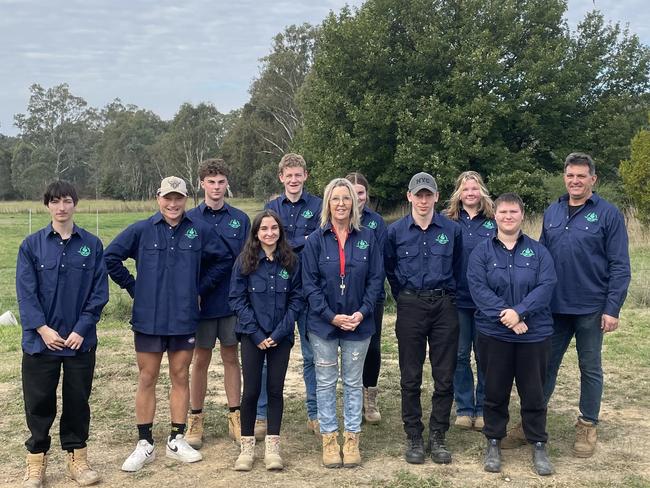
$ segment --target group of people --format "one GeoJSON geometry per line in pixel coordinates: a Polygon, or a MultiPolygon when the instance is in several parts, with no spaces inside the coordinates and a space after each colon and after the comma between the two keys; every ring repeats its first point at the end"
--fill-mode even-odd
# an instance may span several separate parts
{"type": "Polygon", "coordinates": [[[435,211],[440,196],[435,178],[424,172],[412,176],[406,193],[411,212],[387,227],[381,216],[369,208],[369,182],[359,172],[331,180],[320,199],[304,190],[308,169],[302,156],[290,152],[280,160],[278,173],[285,190],[252,219],[226,202],[229,171],[223,160],[205,160],[198,171],[206,201],[186,213],[187,187],[182,178],[165,177],[156,195],[159,212],[124,229],[104,251],[100,240],[73,223],[78,196],[70,182],[50,183],[43,198],[53,222],[23,241],[18,256],[16,283],[23,333],[23,391],[29,436],[25,487],[42,487],[51,439],[48,433],[56,414],[56,389],[63,369],[61,445],[67,453],[67,474],[83,486],[101,479],[88,462],[86,450],[90,418],[89,402],[97,345],[96,326],[108,297],[108,275],[133,298],[132,327],[139,375],[134,408],[139,442],[121,467],[133,473],[155,459],[153,424],[156,405],[155,389],[164,352],[169,361],[171,425],[165,448],[166,456],[187,463],[201,461],[208,369],[217,338],[221,348],[230,435],[241,447],[234,470],[252,470],[256,440],[264,440],[266,469],[284,469],[280,446],[284,383],[297,323],[303,363],[307,428],[322,439],[322,462],[326,468],[361,465],[360,440],[362,420],[373,424],[382,421],[377,402],[385,278],[397,303],[396,325],[406,462],[420,464],[425,461],[421,395],[423,369],[428,347],[433,382],[428,447],[434,463],[447,464],[453,459],[445,441],[455,398],[457,427],[482,431],[486,438],[485,471],[501,471],[501,449],[530,442],[534,469],[540,476],[554,473],[547,452],[546,412],[563,355],[575,335],[581,376],[580,408],[573,453],[584,458],[594,454],[603,380],[600,354],[603,334],[616,329],[630,278],[627,234],[621,212],[592,191],[597,178],[592,158],[579,152],[568,155],[563,169],[567,193],[546,210],[539,243],[521,232],[525,206],[518,194],[506,193],[492,201],[479,173],[462,172],[445,211],[435,211]],[[521,400],[521,423],[507,430],[513,379],[521,400]],[[343,385],[343,442],[340,446],[336,388],[340,377],[343,385]],[[470,360],[473,349],[478,371],[475,383],[470,360]],[[135,260],[135,276],[123,263],[135,260]]]}

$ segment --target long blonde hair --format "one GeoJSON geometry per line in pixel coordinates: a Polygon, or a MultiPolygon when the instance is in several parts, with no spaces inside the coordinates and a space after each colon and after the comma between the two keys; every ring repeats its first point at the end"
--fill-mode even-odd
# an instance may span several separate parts
{"type": "Polygon", "coordinates": [[[461,195],[463,186],[467,181],[472,180],[478,184],[481,198],[480,197],[479,211],[485,218],[494,219],[494,204],[480,174],[475,171],[465,171],[459,175],[456,181],[455,189],[450,198],[448,207],[443,213],[453,220],[458,221],[460,217],[460,213],[462,209],[461,195]]]}
{"type": "Polygon", "coordinates": [[[334,189],[338,187],[346,187],[349,191],[352,198],[352,206],[350,218],[350,223],[351,227],[358,231],[360,230],[360,214],[358,206],[358,198],[351,182],[344,178],[335,178],[329,182],[324,191],[320,223],[321,228],[324,228],[331,219],[331,214],[329,202],[334,189]]]}

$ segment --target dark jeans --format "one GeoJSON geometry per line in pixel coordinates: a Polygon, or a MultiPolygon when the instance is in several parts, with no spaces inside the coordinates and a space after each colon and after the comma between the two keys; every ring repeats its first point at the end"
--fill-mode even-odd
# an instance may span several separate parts
{"type": "Polygon", "coordinates": [[[459,309],[458,310],[460,328],[457,363],[454,379],[454,394],[456,405],[456,411],[458,416],[478,417],[483,415],[484,381],[477,350],[477,334],[474,317],[475,309],[459,309]],[[471,354],[473,348],[477,366],[477,379],[475,388],[474,375],[471,366],[471,354]]]}
{"type": "Polygon", "coordinates": [[[402,405],[402,418],[406,434],[410,437],[421,437],[424,430],[420,400],[423,368],[428,342],[434,389],[432,396],[432,407],[429,426],[430,431],[439,430],[445,432],[449,429],[449,418],[453,401],[453,378],[456,366],[459,326],[456,306],[451,296],[425,298],[401,293],[397,301],[397,309],[396,334],[398,343],[402,405]]]}
{"type": "Polygon", "coordinates": [[[241,408],[241,436],[253,436],[256,417],[257,404],[261,389],[263,366],[266,358],[267,369],[266,385],[268,402],[267,431],[268,435],[279,435],[283,412],[283,391],[292,343],[285,339],[276,346],[265,350],[260,350],[248,335],[242,335],[241,342],[243,389],[241,408]]]}
{"type": "Polygon", "coordinates": [[[529,343],[507,342],[479,333],[478,338],[478,348],[485,380],[484,423],[483,433],[488,438],[502,439],[505,435],[509,417],[508,407],[514,378],[520,399],[522,424],[525,435],[529,442],[546,442],[548,438],[546,427],[547,410],[544,400],[544,388],[551,343],[550,337],[540,342],[529,343]]]}
{"type": "Polygon", "coordinates": [[[63,371],[62,402],[62,412],[60,420],[60,440],[62,448],[67,451],[84,448],[89,434],[90,411],[89,404],[95,365],[95,349],[88,352],[80,352],[73,356],[58,356],[42,354],[30,355],[23,352],[22,365],[22,381],[26,420],[31,436],[24,444],[30,453],[47,453],[51,445],[50,429],[56,416],[57,408],[57,389],[62,367],[63,371]]]}
{"type": "Polygon", "coordinates": [[[381,339],[382,325],[384,310],[384,302],[382,301],[377,303],[374,309],[374,316],[376,332],[371,339],[364,364],[363,375],[363,385],[365,388],[370,387],[377,387],[381,364],[381,339]]]}
{"type": "Polygon", "coordinates": [[[555,388],[558,372],[564,355],[574,335],[576,339],[576,344],[580,373],[580,395],[579,408],[581,417],[594,424],[598,423],[600,407],[603,390],[603,375],[601,357],[603,334],[601,327],[602,312],[598,312],[587,315],[576,315],[554,314],[554,332],[552,338],[551,352],[545,389],[545,401],[547,405],[555,388]]]}

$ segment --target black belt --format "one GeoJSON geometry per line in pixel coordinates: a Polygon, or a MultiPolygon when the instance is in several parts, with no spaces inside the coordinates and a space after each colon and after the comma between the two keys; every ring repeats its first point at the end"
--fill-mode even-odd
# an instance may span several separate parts
{"type": "Polygon", "coordinates": [[[400,292],[406,295],[410,295],[425,298],[442,297],[449,294],[447,290],[438,288],[440,289],[425,290],[427,289],[418,290],[410,289],[404,289],[400,292]]]}

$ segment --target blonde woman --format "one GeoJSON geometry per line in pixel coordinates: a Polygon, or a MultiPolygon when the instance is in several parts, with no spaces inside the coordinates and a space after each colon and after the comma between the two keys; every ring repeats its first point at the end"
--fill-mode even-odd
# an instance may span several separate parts
{"type": "Polygon", "coordinates": [[[484,427],[483,414],[484,380],[479,363],[476,345],[477,335],[474,318],[475,306],[470,294],[466,275],[468,259],[473,249],[481,242],[494,237],[496,230],[494,218],[494,204],[481,177],[476,171],[465,171],[457,179],[455,189],[450,199],[448,208],[444,213],[451,219],[459,223],[462,231],[463,250],[461,275],[457,285],[456,298],[460,328],[456,370],[454,377],[454,394],[457,415],[455,425],[460,428],[480,430],[484,427]],[[473,348],[477,366],[477,378],[475,383],[471,363],[471,354],[473,348]]]}
{"type": "Polygon", "coordinates": [[[302,274],[304,295],[309,304],[308,317],[309,338],[313,348],[316,373],[316,393],[323,447],[323,464],[327,467],[354,467],[360,464],[359,440],[362,412],[362,378],[364,362],[370,340],[375,331],[373,311],[383,286],[384,274],[381,252],[372,230],[361,226],[357,197],[351,182],[341,177],[330,181],[325,190],[319,228],[309,236],[302,253],[302,274]],[[336,390],[340,371],[343,383],[344,427],[343,459],[338,442],[338,421],[336,411],[336,390]],[[339,350],[341,358],[339,367],[339,350]]]}

